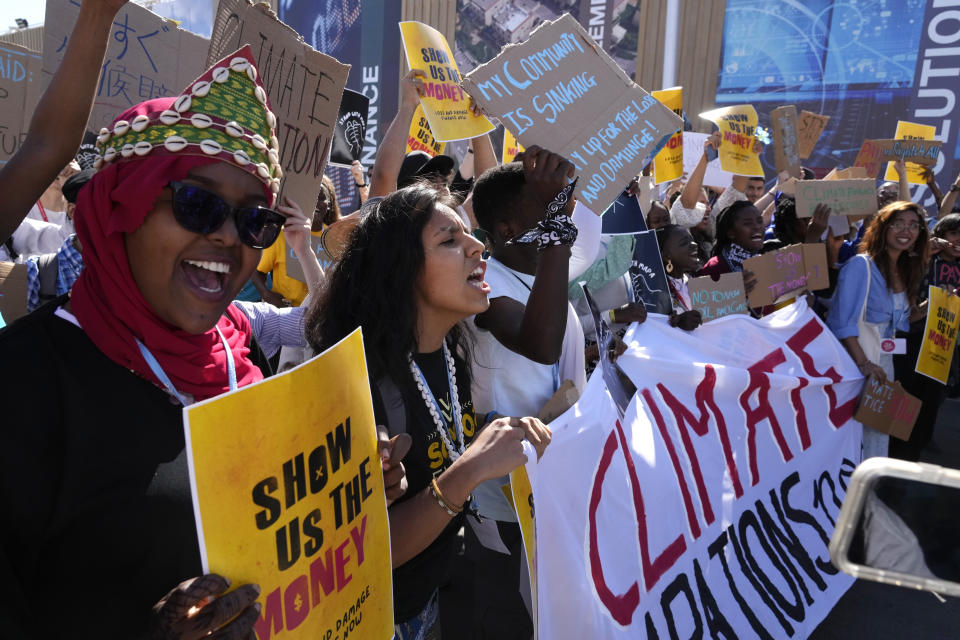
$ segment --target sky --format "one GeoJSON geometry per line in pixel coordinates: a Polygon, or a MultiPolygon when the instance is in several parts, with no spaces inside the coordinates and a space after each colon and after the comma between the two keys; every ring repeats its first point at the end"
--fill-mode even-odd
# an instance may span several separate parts
{"type": "MultiPolygon", "coordinates": [[[[212,3],[208,0],[175,0],[175,1],[158,5],[154,10],[163,16],[182,21],[183,27],[200,35],[209,37],[212,23],[212,3]]],[[[23,17],[31,26],[42,24],[44,19],[46,0],[0,0],[0,33],[4,32],[10,27],[15,26],[15,19],[23,17]]]]}

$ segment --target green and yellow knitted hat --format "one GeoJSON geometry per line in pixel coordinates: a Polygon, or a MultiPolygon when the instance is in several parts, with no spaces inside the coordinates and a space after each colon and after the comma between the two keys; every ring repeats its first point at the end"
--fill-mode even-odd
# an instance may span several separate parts
{"type": "Polygon", "coordinates": [[[267,186],[274,195],[278,194],[283,173],[279,161],[279,145],[275,133],[277,120],[270,108],[266,91],[261,82],[248,44],[216,63],[178,96],[154,99],[137,105],[121,114],[111,127],[101,129],[97,141],[98,156],[94,166],[99,169],[106,164],[149,155],[193,155],[218,158],[231,163],[253,174],[267,186]]]}

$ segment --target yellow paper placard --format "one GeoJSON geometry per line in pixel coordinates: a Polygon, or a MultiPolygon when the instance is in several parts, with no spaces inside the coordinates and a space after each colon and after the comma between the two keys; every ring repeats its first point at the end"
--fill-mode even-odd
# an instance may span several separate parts
{"type": "Polygon", "coordinates": [[[184,414],[188,459],[204,571],[225,575],[236,585],[253,582],[261,586],[261,615],[255,627],[258,638],[322,638],[331,640],[358,637],[386,640],[393,636],[393,621],[389,524],[362,338],[359,329],[331,349],[287,373],[186,408],[184,414]]]}
{"type": "Polygon", "coordinates": [[[451,50],[444,36],[438,31],[427,25],[413,21],[399,22],[408,67],[424,72],[425,95],[421,97],[421,102],[435,139],[443,142],[473,138],[486,133],[495,128],[486,117],[473,115],[470,109],[470,97],[460,85],[461,77],[451,50]]]}
{"type": "MultiPolygon", "coordinates": [[[[936,133],[936,126],[926,125],[904,121],[898,121],[894,139],[912,139],[933,140],[936,133]]],[[[913,184],[926,184],[923,175],[925,167],[914,162],[906,162],[908,183],[913,184]]],[[[893,162],[888,162],[884,177],[885,181],[896,182],[900,179],[893,162]]]]}
{"type": "Polygon", "coordinates": [[[700,114],[700,117],[713,121],[719,127],[722,139],[719,151],[721,166],[723,170],[739,175],[764,177],[764,173],[759,157],[765,145],[755,138],[754,132],[758,123],[758,117],[755,108],[749,103],[716,109],[700,114]]]}
{"type": "Polygon", "coordinates": [[[924,330],[924,336],[916,366],[916,372],[947,384],[952,359],[956,347],[958,328],[960,324],[960,297],[952,295],[940,288],[930,285],[929,290],[929,297],[927,317],[924,330]]]}
{"type": "Polygon", "coordinates": [[[504,137],[502,153],[502,163],[513,162],[518,154],[524,150],[523,146],[519,144],[515,137],[508,129],[504,129],[504,137]]]}
{"type": "MultiPolygon", "coordinates": [[[[654,172],[656,185],[683,177],[683,132],[679,131],[670,138],[665,147],[654,157],[654,172]]],[[[653,91],[651,95],[682,118],[682,86],[658,91],[653,91]]]]}
{"type": "Polygon", "coordinates": [[[416,151],[422,151],[427,153],[432,157],[443,154],[445,147],[445,143],[435,140],[432,134],[429,123],[426,118],[422,105],[418,105],[413,117],[411,123],[406,150],[407,154],[416,151]]]}
{"type": "Polygon", "coordinates": [[[520,466],[510,473],[510,488],[513,507],[517,515],[527,559],[527,563],[530,580],[534,628],[537,629],[537,580],[535,512],[531,485],[525,466],[520,466]]]}

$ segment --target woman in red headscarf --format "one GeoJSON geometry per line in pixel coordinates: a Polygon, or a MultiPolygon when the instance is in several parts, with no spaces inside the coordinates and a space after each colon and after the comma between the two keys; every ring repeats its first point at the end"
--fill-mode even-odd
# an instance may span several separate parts
{"type": "MultiPolygon", "coordinates": [[[[0,523],[0,611],[5,633],[48,638],[66,636],[195,638],[218,630],[216,637],[247,637],[259,615],[258,586],[245,585],[224,596],[230,581],[212,574],[189,580],[201,572],[181,420],[182,407],[264,378],[251,356],[260,351],[251,337],[250,320],[231,302],[257,265],[262,250],[277,239],[286,216],[272,209],[282,173],[277,159],[276,123],[247,47],[215,65],[178,97],[152,100],[131,108],[100,133],[98,171],[79,195],[75,216],[85,267],[72,292],[0,332],[0,384],[5,412],[0,440],[0,486],[5,497],[0,523]]],[[[300,214],[295,206],[279,208],[288,215],[300,214]]]]}

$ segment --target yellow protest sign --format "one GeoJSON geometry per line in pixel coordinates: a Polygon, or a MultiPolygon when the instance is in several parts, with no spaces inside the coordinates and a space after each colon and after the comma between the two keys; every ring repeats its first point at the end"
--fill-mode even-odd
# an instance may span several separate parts
{"type": "Polygon", "coordinates": [[[535,511],[531,484],[525,467],[521,466],[510,473],[510,483],[511,501],[517,515],[527,560],[527,565],[530,581],[534,628],[537,629],[537,587],[535,511]]]}
{"type": "Polygon", "coordinates": [[[513,162],[518,154],[524,150],[523,146],[519,144],[515,137],[508,129],[504,129],[504,137],[502,153],[502,163],[513,162]]]}
{"type": "Polygon", "coordinates": [[[923,340],[915,369],[916,372],[946,384],[957,340],[958,326],[960,322],[960,297],[948,293],[942,289],[931,285],[929,289],[928,308],[923,340]]]}
{"type": "Polygon", "coordinates": [[[474,115],[470,109],[470,97],[460,85],[461,77],[451,50],[444,36],[438,31],[427,25],[413,21],[399,22],[408,67],[424,72],[425,95],[421,97],[421,102],[435,139],[443,142],[473,138],[491,131],[494,127],[486,117],[474,115]]]}
{"type": "Polygon", "coordinates": [[[188,407],[184,411],[186,443],[203,570],[227,576],[234,584],[255,583],[261,586],[261,615],[254,628],[260,640],[272,637],[342,639],[351,636],[383,640],[393,637],[393,621],[389,525],[362,339],[359,329],[335,346],[297,368],[254,385],[188,407]]]}
{"type": "Polygon", "coordinates": [[[763,151],[763,144],[755,136],[758,118],[755,108],[749,103],[716,109],[700,114],[700,117],[713,121],[720,130],[722,139],[719,150],[719,155],[722,169],[735,174],[749,176],[765,176],[758,154],[763,151]]]}
{"type": "MultiPolygon", "coordinates": [[[[683,131],[678,131],[670,139],[665,146],[654,158],[654,172],[656,185],[683,177],[683,131]]],[[[658,91],[653,91],[651,95],[682,118],[682,86],[658,91]]]]}
{"type": "MultiPolygon", "coordinates": [[[[903,121],[898,121],[894,138],[902,140],[918,139],[923,140],[932,140],[936,133],[936,127],[931,125],[925,125],[903,121]]],[[[926,184],[923,175],[925,167],[914,162],[906,162],[907,177],[909,184],[926,184]]],[[[883,180],[897,182],[899,178],[893,162],[889,162],[883,180]]]]}
{"type": "Polygon", "coordinates": [[[427,153],[432,157],[443,154],[445,147],[445,143],[435,140],[424,112],[422,105],[418,105],[411,122],[406,149],[406,153],[410,153],[416,151],[422,151],[427,153]]]}

